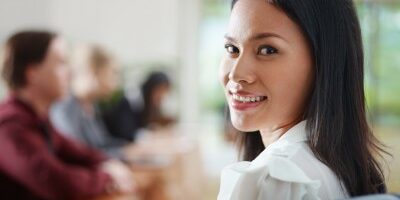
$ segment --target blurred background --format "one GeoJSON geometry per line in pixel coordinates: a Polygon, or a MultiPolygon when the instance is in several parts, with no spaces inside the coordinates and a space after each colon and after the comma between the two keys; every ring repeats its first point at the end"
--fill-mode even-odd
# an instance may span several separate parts
{"type": "MultiPolygon", "coordinates": [[[[82,44],[99,44],[113,55],[119,66],[118,78],[121,89],[129,99],[133,99],[139,93],[141,85],[152,71],[164,72],[171,82],[169,91],[163,100],[161,111],[164,115],[176,120],[175,130],[191,140],[185,143],[196,147],[196,153],[189,154],[191,159],[182,160],[192,165],[178,164],[181,169],[191,168],[187,174],[170,174],[164,180],[166,184],[179,180],[187,190],[196,190],[187,193],[180,191],[174,192],[192,195],[191,198],[181,194],[181,199],[215,199],[218,191],[220,170],[237,159],[234,146],[229,142],[229,131],[225,126],[224,98],[218,79],[219,61],[224,51],[223,38],[227,25],[230,9],[230,1],[224,0],[68,0],[0,0],[0,44],[4,44],[5,40],[14,32],[28,28],[53,30],[61,34],[67,40],[70,51],[82,44]],[[201,176],[193,177],[194,172],[201,176]],[[197,181],[202,184],[192,184],[197,181]]],[[[388,146],[387,150],[394,155],[387,158],[388,186],[389,192],[400,192],[400,11],[400,0],[357,0],[356,3],[363,32],[366,65],[365,82],[369,119],[376,135],[388,146]]],[[[7,94],[3,83],[0,84],[0,94],[2,98],[7,94]]],[[[167,143],[160,146],[167,149],[176,143],[167,143]]]]}

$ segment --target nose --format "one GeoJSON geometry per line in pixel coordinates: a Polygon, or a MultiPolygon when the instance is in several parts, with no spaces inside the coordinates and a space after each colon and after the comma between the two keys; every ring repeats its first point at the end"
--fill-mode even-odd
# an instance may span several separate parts
{"type": "Polygon", "coordinates": [[[244,53],[235,60],[231,69],[228,75],[228,79],[237,83],[243,83],[250,84],[254,82],[256,78],[252,68],[251,65],[252,62],[251,59],[246,57],[244,53]]]}

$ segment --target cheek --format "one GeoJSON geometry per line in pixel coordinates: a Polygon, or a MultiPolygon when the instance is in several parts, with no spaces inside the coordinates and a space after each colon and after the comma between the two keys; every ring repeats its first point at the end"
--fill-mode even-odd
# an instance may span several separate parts
{"type": "Polygon", "coordinates": [[[66,70],[62,68],[55,69],[52,75],[54,84],[54,87],[63,87],[61,88],[67,87],[68,79],[68,75],[66,70]]]}
{"type": "Polygon", "coordinates": [[[98,79],[100,84],[104,87],[110,88],[113,87],[115,80],[112,73],[108,71],[104,71],[103,73],[99,75],[98,79]]]}
{"type": "Polygon", "coordinates": [[[299,61],[293,62],[297,60],[293,59],[284,59],[291,62],[286,62],[278,64],[279,68],[274,71],[269,71],[270,76],[264,72],[266,78],[268,75],[268,79],[265,84],[268,85],[268,88],[271,93],[271,97],[272,109],[276,111],[273,112],[279,113],[286,118],[290,118],[294,117],[303,111],[311,89],[313,80],[312,79],[313,75],[312,67],[309,62],[303,62],[299,61]]]}

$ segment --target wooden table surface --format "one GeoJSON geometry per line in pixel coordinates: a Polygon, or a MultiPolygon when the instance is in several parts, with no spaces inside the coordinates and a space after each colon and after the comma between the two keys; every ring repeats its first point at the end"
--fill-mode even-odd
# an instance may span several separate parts
{"type": "Polygon", "coordinates": [[[134,144],[127,146],[124,150],[124,154],[131,160],[130,167],[134,175],[139,191],[135,194],[120,194],[101,196],[94,200],[182,200],[186,199],[195,200],[200,200],[202,193],[203,174],[202,165],[200,157],[199,146],[196,140],[183,136],[172,131],[168,132],[147,134],[134,144]]]}

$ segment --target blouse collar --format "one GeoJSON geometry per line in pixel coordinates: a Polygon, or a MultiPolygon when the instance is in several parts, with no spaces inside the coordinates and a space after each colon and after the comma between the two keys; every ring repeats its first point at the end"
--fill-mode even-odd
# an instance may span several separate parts
{"type": "Polygon", "coordinates": [[[296,143],[301,142],[307,141],[307,132],[306,127],[307,121],[305,120],[303,120],[291,128],[279,138],[279,139],[268,146],[267,149],[270,148],[277,146],[288,145],[296,143]]]}
{"type": "Polygon", "coordinates": [[[291,128],[285,133],[277,140],[266,147],[265,150],[258,155],[252,163],[256,163],[259,161],[264,160],[267,155],[270,154],[277,154],[285,156],[288,156],[296,151],[296,149],[291,147],[292,148],[288,148],[286,147],[291,146],[296,143],[299,143],[307,141],[307,131],[308,131],[306,126],[307,122],[306,120],[303,120],[291,128]]]}

